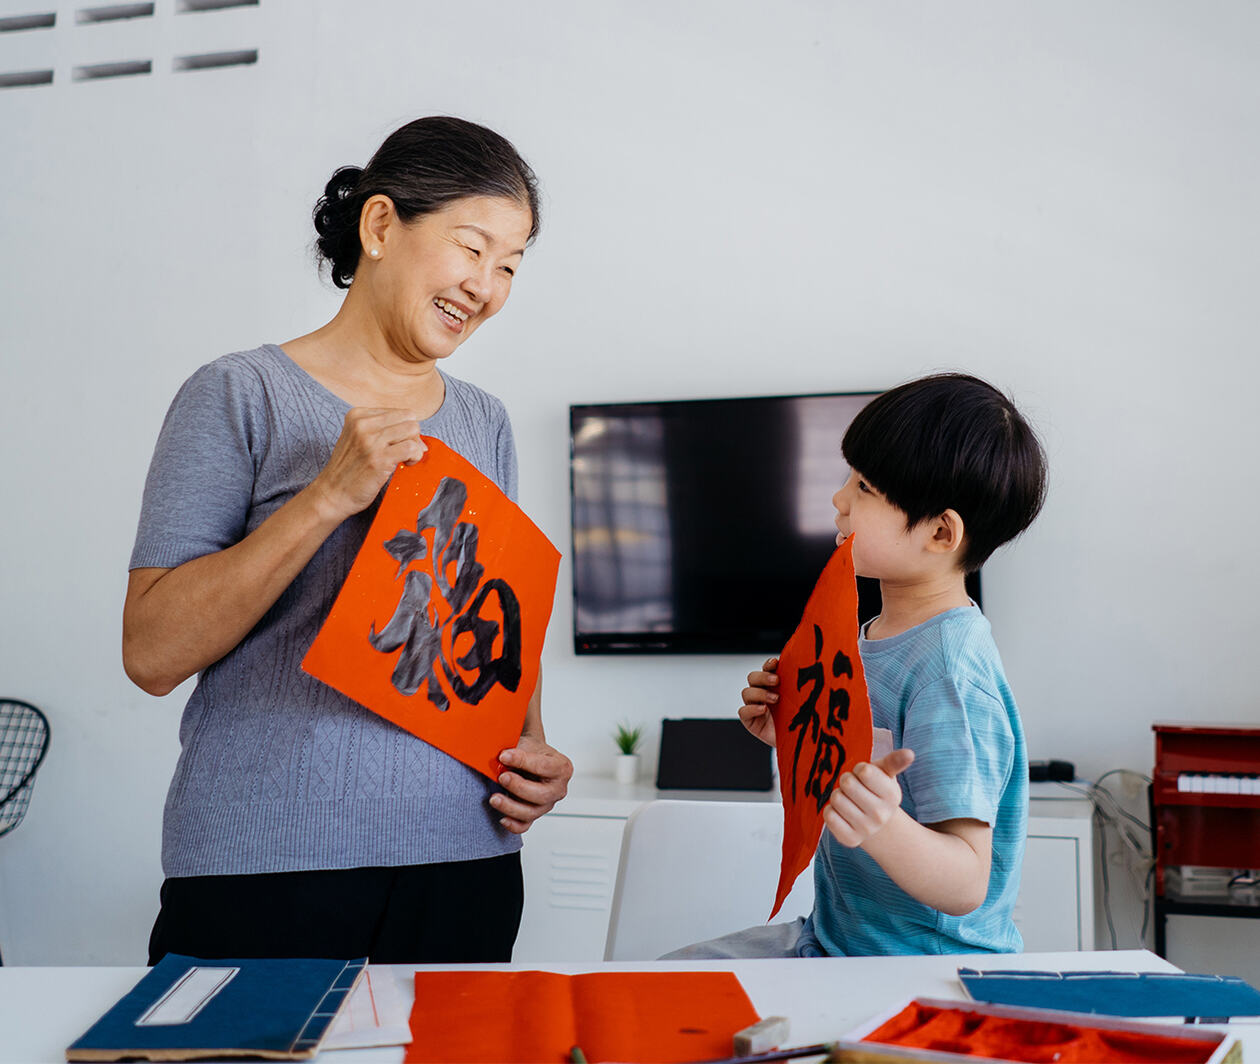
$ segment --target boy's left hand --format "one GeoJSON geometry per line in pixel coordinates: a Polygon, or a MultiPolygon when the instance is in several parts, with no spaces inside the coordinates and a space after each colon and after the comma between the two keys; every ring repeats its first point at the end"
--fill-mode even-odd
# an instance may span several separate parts
{"type": "Polygon", "coordinates": [[[914,752],[902,747],[873,762],[861,762],[850,772],[844,773],[830,797],[823,814],[826,827],[840,844],[852,848],[862,845],[883,828],[900,808],[902,793],[896,777],[914,761],[914,752]]]}

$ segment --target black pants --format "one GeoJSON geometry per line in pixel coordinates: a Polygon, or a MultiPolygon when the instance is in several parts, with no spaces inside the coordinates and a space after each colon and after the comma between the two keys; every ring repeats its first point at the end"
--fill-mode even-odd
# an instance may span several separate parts
{"type": "Polygon", "coordinates": [[[366,956],[374,963],[468,963],[509,961],[521,918],[524,894],[519,852],[488,859],[411,866],[168,878],[160,889],[161,907],[149,941],[150,966],[169,952],[210,959],[241,957],[322,957],[347,959],[366,956]]]}

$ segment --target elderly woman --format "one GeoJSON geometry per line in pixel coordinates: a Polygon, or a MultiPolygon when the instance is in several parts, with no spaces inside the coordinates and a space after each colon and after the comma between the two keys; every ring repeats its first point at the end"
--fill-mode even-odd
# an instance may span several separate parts
{"type": "Polygon", "coordinates": [[[147,480],[124,610],[123,660],[129,677],[148,693],[164,694],[198,673],[180,725],[181,752],[164,810],[161,906],[150,940],[150,964],[169,951],[198,956],[367,956],[377,963],[509,961],[523,905],[519,836],[565,794],[572,763],[546,743],[535,689],[518,745],[500,755],[506,770],[495,786],[478,773],[307,675],[299,667],[366,535],[382,488],[395,468],[423,456],[422,433],[444,440],[514,498],[518,469],[510,423],[500,400],[438,368],[474,331],[502,308],[538,223],[537,179],[509,142],[488,129],[451,117],[413,120],[387,138],[365,168],[345,167],[333,174],[314,212],[319,250],[346,296],[333,321],[297,339],[225,356],[199,369],[180,389],[163,424],[147,480]]]}

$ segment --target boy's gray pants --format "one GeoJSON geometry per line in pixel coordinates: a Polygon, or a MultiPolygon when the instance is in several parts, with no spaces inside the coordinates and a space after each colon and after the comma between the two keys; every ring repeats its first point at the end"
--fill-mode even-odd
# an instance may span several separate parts
{"type": "Polygon", "coordinates": [[[663,955],[660,960],[739,959],[796,957],[796,945],[805,921],[802,916],[788,923],[754,926],[713,939],[688,945],[663,955]]]}

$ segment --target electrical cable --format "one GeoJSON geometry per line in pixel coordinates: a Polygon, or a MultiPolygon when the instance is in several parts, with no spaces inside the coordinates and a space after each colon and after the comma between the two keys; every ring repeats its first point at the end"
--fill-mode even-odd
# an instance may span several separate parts
{"type": "Polygon", "coordinates": [[[1101,809],[1095,805],[1095,816],[1099,821],[1100,828],[1099,833],[1102,882],[1103,892],[1103,909],[1110,935],[1111,949],[1118,949],[1116,933],[1110,910],[1110,889],[1109,876],[1107,868],[1107,851],[1105,831],[1103,830],[1101,809]]]}
{"type": "Polygon", "coordinates": [[[1147,868],[1141,889],[1143,897],[1143,921],[1140,937],[1141,944],[1145,946],[1146,930],[1150,915],[1154,858],[1149,825],[1126,810],[1112,791],[1101,785],[1102,781],[1113,775],[1135,776],[1147,784],[1151,783],[1150,777],[1125,769],[1112,769],[1084,787],[1057,780],[1060,787],[1081,795],[1092,802],[1095,819],[1099,828],[1099,850],[1102,887],[1102,906],[1110,937],[1111,948],[1117,948],[1117,934],[1111,910],[1111,885],[1108,863],[1107,828],[1111,827],[1124,847],[1130,851],[1138,864],[1147,868]],[[1142,835],[1136,836],[1129,824],[1141,829],[1142,835]]]}
{"type": "Polygon", "coordinates": [[[1146,934],[1152,912],[1151,890],[1155,869],[1153,861],[1147,871],[1144,886],[1144,896],[1143,919],[1140,931],[1140,946],[1146,949],[1146,934]]]}
{"type": "MultiPolygon", "coordinates": [[[[1117,814],[1126,818],[1145,832],[1149,833],[1149,825],[1130,813],[1121,806],[1118,799],[1110,790],[1095,783],[1090,783],[1088,788],[1083,788],[1067,782],[1057,781],[1060,786],[1085,796],[1098,805],[1098,796],[1104,794],[1113,807],[1113,812],[1109,814],[1110,819],[1115,820],[1117,814]]],[[[1110,775],[1117,771],[1128,771],[1126,770],[1113,770],[1105,775],[1110,775]]]]}
{"type": "Polygon", "coordinates": [[[1148,786],[1153,782],[1150,776],[1127,769],[1113,769],[1105,773],[1094,782],[1094,786],[1098,787],[1110,796],[1124,816],[1147,832],[1150,830],[1149,826],[1138,818],[1130,814],[1121,807],[1109,790],[1101,787],[1102,781],[1112,775],[1126,775],[1135,776],[1148,786]]]}

